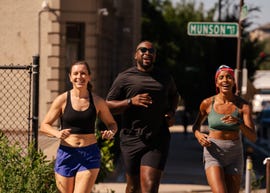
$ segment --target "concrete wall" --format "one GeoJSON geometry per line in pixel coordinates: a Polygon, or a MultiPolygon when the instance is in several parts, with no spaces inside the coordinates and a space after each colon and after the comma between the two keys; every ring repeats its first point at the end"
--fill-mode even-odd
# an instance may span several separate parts
{"type": "Polygon", "coordinates": [[[39,15],[42,8],[42,0],[26,0],[22,1],[18,0],[1,0],[0,13],[1,20],[0,25],[0,65],[5,64],[28,64],[32,62],[32,56],[38,53],[38,47],[40,47],[40,90],[39,121],[43,119],[51,103],[55,97],[66,89],[66,75],[65,68],[67,65],[66,30],[66,26],[67,22],[81,22],[85,24],[85,45],[84,50],[85,60],[89,62],[92,72],[92,76],[94,91],[103,97],[105,97],[112,82],[118,72],[132,64],[133,60],[133,52],[140,39],[140,31],[141,1],[127,0],[76,0],[47,0],[51,9],[43,12],[39,15]],[[99,13],[100,8],[107,8],[110,15],[106,16],[99,13]],[[37,24],[40,18],[40,26],[37,24]]]}

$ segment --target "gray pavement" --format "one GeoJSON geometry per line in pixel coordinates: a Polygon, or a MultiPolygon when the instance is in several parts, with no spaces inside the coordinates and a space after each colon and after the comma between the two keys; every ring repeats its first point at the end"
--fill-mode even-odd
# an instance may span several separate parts
{"type": "MultiPolygon", "coordinates": [[[[168,159],[164,173],[159,190],[159,193],[189,193],[202,192],[207,193],[211,192],[210,188],[207,184],[202,162],[202,149],[200,145],[199,145],[191,132],[191,126],[188,127],[188,135],[183,135],[183,126],[174,126],[170,128],[172,136],[171,141],[171,146],[168,159]]],[[[95,187],[94,193],[125,193],[125,184],[124,171],[121,162],[117,166],[115,172],[110,175],[103,183],[96,184],[95,187]]],[[[57,139],[47,137],[42,134],[39,138],[40,147],[44,152],[47,156],[48,159],[54,159],[59,142],[57,139]]],[[[263,190],[257,190],[251,192],[258,193],[267,192],[264,188],[263,190]]]]}
{"type": "MultiPolygon", "coordinates": [[[[162,183],[160,186],[159,191],[159,193],[211,193],[210,188],[207,186],[191,184],[166,184],[162,183]]],[[[125,191],[125,183],[100,183],[96,185],[95,186],[94,193],[124,193],[125,191]]]]}

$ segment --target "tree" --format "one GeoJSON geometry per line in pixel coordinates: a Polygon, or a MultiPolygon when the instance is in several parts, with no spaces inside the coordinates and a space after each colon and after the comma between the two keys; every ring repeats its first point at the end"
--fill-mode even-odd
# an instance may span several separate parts
{"type": "MultiPolygon", "coordinates": [[[[202,99],[211,95],[215,94],[214,75],[218,66],[222,64],[227,64],[234,68],[236,67],[236,61],[237,39],[235,38],[191,37],[187,35],[187,28],[188,22],[193,21],[204,22],[202,21],[213,22],[215,17],[215,13],[219,10],[223,15],[218,18],[222,21],[233,22],[238,22],[238,7],[231,0],[222,1],[220,10],[216,3],[211,10],[205,12],[203,2],[197,7],[193,1],[182,0],[174,6],[170,0],[149,0],[143,1],[142,38],[152,40],[158,48],[158,59],[156,65],[164,66],[173,74],[179,91],[187,106],[190,111],[198,109],[199,104],[202,99]],[[234,6],[232,9],[227,6],[234,6]]],[[[251,24],[247,19],[243,23],[243,41],[242,58],[246,60],[250,75],[254,73],[256,66],[254,62],[256,57],[260,51],[260,46],[249,41],[245,29],[251,24]]]]}

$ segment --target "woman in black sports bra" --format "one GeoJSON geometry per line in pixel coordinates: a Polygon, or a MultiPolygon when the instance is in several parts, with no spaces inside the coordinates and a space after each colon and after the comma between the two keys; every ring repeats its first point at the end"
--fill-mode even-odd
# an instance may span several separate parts
{"type": "Polygon", "coordinates": [[[205,99],[201,102],[198,115],[193,126],[193,132],[198,141],[204,148],[203,152],[204,164],[207,179],[213,193],[239,193],[242,175],[243,173],[243,150],[240,132],[250,141],[255,142],[256,140],[256,134],[252,117],[250,105],[243,99],[235,94],[236,87],[233,69],[228,66],[223,65],[218,68],[215,77],[215,82],[217,91],[216,95],[205,99]],[[201,126],[208,117],[209,134],[207,134],[200,131],[201,126]]]}
{"type": "Polygon", "coordinates": [[[91,192],[99,171],[100,165],[100,153],[95,134],[95,123],[97,115],[102,120],[107,127],[108,130],[102,131],[102,138],[112,139],[117,131],[117,125],[104,100],[90,91],[89,87],[91,78],[88,64],[84,61],[79,61],[72,64],[69,76],[73,87],[72,89],[58,96],[53,102],[41,125],[40,131],[56,137],[60,139],[60,145],[58,149],[55,164],[55,174],[57,189],[62,193],[85,192],[91,192]],[[59,119],[61,120],[61,129],[59,130],[53,127],[53,123],[59,119]]]}

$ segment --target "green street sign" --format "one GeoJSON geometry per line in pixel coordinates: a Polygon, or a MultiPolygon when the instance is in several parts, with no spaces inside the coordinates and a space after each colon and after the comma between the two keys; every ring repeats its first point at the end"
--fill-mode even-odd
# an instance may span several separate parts
{"type": "Polygon", "coordinates": [[[189,22],[187,32],[188,30],[188,35],[193,36],[201,36],[220,37],[238,37],[239,30],[238,23],[228,22],[189,22]]]}
{"type": "Polygon", "coordinates": [[[240,19],[241,21],[247,18],[248,12],[248,6],[245,4],[244,4],[241,9],[240,19]]]}

